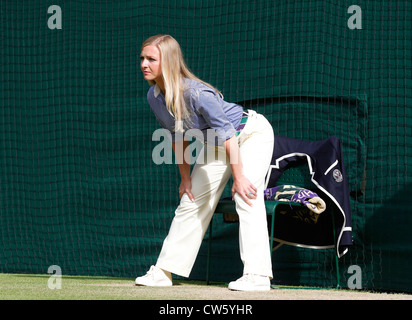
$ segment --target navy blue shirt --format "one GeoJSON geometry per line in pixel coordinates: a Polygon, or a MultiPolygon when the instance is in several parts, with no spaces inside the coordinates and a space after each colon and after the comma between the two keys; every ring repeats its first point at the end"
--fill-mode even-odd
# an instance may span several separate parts
{"type": "MultiPolygon", "coordinates": [[[[212,129],[215,143],[217,138],[217,144],[220,145],[226,140],[232,137],[236,133],[236,129],[239,125],[242,117],[243,109],[242,107],[233,103],[226,102],[214,90],[200,82],[190,79],[184,79],[184,101],[191,115],[190,121],[191,127],[184,129],[200,129],[198,130],[189,130],[188,134],[190,134],[204,141],[209,140],[211,135],[210,129],[212,129]],[[202,135],[195,135],[201,131],[202,135]]],[[[175,125],[175,118],[168,112],[164,96],[159,87],[156,85],[149,88],[147,96],[148,102],[158,121],[163,128],[170,131],[172,138],[172,142],[176,140],[175,125]]]]}

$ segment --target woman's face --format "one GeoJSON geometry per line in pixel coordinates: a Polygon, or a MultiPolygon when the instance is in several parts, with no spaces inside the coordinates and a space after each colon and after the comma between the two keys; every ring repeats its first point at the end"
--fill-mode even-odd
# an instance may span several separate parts
{"type": "Polygon", "coordinates": [[[140,55],[141,63],[140,62],[142,72],[143,72],[145,80],[159,82],[155,80],[162,80],[161,61],[161,56],[160,51],[156,46],[148,45],[143,48],[140,55]]]}

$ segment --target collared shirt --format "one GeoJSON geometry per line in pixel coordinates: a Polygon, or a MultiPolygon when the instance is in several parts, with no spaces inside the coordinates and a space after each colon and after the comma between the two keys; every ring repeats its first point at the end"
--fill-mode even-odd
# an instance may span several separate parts
{"type": "MultiPolygon", "coordinates": [[[[197,130],[189,130],[188,134],[209,142],[213,139],[214,143],[220,145],[226,140],[232,137],[236,133],[236,129],[239,125],[242,117],[243,109],[242,107],[233,103],[226,102],[214,90],[200,82],[190,79],[185,79],[184,97],[184,101],[191,115],[190,122],[191,127],[184,129],[199,129],[197,130]],[[195,133],[203,133],[200,135],[195,133]]],[[[165,98],[159,87],[156,85],[149,88],[147,96],[148,102],[158,121],[163,128],[170,131],[172,137],[172,141],[176,141],[175,123],[175,119],[168,111],[166,105],[165,98]]]]}

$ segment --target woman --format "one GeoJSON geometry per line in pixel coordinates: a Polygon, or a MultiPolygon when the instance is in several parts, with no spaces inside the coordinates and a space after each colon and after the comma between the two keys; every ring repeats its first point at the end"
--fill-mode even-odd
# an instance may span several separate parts
{"type": "Polygon", "coordinates": [[[178,160],[181,181],[179,191],[180,202],[156,264],[144,276],[136,278],[135,285],[158,286],[172,286],[172,273],[185,277],[189,276],[214,210],[231,175],[233,176],[232,196],[235,202],[240,224],[239,231],[240,253],[244,266],[243,276],[236,281],[230,282],[228,289],[246,291],[270,290],[270,282],[272,272],[264,197],[264,178],[270,163],[273,149],[273,129],[264,117],[251,110],[244,112],[241,106],[224,101],[220,92],[209,84],[204,82],[191,73],[186,66],[178,42],[170,35],[156,35],[148,39],[143,43],[141,51],[141,69],[145,78],[151,86],[147,96],[149,104],[162,127],[172,132],[172,146],[178,160]],[[195,129],[202,134],[205,144],[194,167],[190,174],[190,167],[179,150],[186,150],[189,141],[177,138],[188,129],[195,129]]]}

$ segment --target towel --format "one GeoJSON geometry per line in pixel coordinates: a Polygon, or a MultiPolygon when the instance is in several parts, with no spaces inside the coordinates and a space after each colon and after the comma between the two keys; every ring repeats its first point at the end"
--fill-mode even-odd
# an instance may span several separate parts
{"type": "Polygon", "coordinates": [[[314,213],[319,214],[326,210],[326,205],[323,199],[322,199],[313,191],[296,186],[292,185],[281,185],[275,187],[266,189],[264,192],[266,201],[267,200],[285,201],[290,202],[301,203],[314,213]]]}

